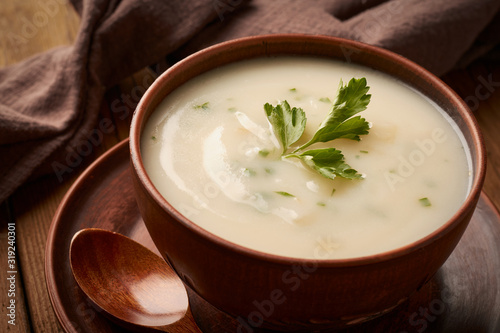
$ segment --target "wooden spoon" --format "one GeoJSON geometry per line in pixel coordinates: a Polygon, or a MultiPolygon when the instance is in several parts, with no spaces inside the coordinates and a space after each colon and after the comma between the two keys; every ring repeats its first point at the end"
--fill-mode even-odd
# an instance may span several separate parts
{"type": "Polygon", "coordinates": [[[132,329],[146,331],[157,331],[179,333],[201,332],[196,325],[189,307],[186,291],[181,281],[170,266],[160,257],[145,247],[129,238],[113,232],[94,228],[82,230],[75,234],[70,244],[70,263],[75,279],[82,290],[97,307],[101,309],[114,321],[120,325],[132,329]]]}

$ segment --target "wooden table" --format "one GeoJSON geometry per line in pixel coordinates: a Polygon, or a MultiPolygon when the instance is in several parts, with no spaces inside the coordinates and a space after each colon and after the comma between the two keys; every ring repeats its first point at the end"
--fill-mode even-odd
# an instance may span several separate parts
{"type": "MultiPolygon", "coordinates": [[[[54,214],[63,196],[82,171],[96,158],[119,142],[128,137],[128,128],[133,109],[129,107],[126,119],[121,119],[124,113],[119,117],[110,111],[110,104],[124,96],[135,96],[132,90],[140,84],[144,75],[152,75],[146,69],[128,78],[109,91],[101,109],[100,117],[113,119],[116,128],[114,132],[106,135],[102,143],[73,174],[61,183],[53,175],[44,177],[22,186],[5,202],[0,205],[0,239],[2,239],[0,250],[0,264],[2,281],[0,285],[0,331],[17,332],[63,332],[51,306],[46,287],[44,271],[44,257],[47,234],[54,214]],[[7,247],[4,241],[7,237],[7,222],[15,223],[17,241],[16,254],[18,271],[16,285],[16,326],[8,325],[6,321],[8,284],[4,282],[5,267],[7,260],[7,247]]],[[[41,4],[49,1],[27,0],[3,0],[0,9],[0,66],[3,67],[20,61],[30,56],[60,45],[71,45],[78,31],[79,19],[71,6],[60,1],[51,1],[56,5],[48,9],[41,4]],[[31,23],[31,30],[27,27],[31,23]]],[[[492,200],[496,206],[500,207],[500,143],[499,139],[500,119],[500,89],[496,87],[488,87],[483,84],[489,78],[495,82],[500,82],[500,65],[485,61],[473,63],[468,68],[447,74],[443,79],[465,99],[473,109],[483,131],[488,151],[488,169],[484,191],[492,200]]],[[[131,98],[132,102],[137,103],[137,98],[131,98]]]]}

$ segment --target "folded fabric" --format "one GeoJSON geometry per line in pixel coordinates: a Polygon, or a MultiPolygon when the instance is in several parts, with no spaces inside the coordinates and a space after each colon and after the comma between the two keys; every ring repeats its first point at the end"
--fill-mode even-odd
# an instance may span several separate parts
{"type": "Polygon", "coordinates": [[[19,186],[35,175],[54,173],[60,178],[71,156],[85,157],[76,148],[93,135],[105,90],[140,69],[168,57],[170,63],[177,61],[193,52],[215,43],[245,36],[278,33],[296,33],[321,34],[348,38],[387,48],[410,58],[438,75],[445,73],[458,64],[475,59],[499,43],[500,2],[496,0],[279,0],[272,1],[259,0],[71,0],[81,19],[81,26],[75,42],[72,46],[55,49],[0,70],[0,203],[19,186]]]}

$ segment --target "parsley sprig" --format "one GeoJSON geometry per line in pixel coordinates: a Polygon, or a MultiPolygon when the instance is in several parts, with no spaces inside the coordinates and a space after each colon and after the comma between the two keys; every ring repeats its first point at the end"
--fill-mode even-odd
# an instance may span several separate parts
{"type": "Polygon", "coordinates": [[[326,178],[333,179],[337,176],[348,179],[361,179],[362,175],[346,163],[343,155],[340,150],[333,148],[327,148],[304,150],[317,142],[327,142],[342,138],[359,141],[361,136],[369,133],[370,124],[363,118],[355,115],[365,110],[370,101],[371,95],[367,93],[369,89],[365,78],[358,79],[352,78],[345,86],[341,79],[336,97],[329,113],[320,125],[317,131],[309,141],[287,154],[293,144],[298,141],[303,134],[306,124],[306,118],[305,113],[301,108],[291,107],[286,100],[274,107],[267,102],[264,106],[265,113],[272,127],[274,134],[280,142],[282,149],[282,158],[289,158],[293,157],[298,158],[307,166],[316,171],[326,178]]]}

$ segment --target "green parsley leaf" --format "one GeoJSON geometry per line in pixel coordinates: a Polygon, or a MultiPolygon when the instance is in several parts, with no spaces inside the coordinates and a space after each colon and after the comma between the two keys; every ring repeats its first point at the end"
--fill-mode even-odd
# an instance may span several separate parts
{"type": "Polygon", "coordinates": [[[263,106],[267,117],[272,126],[274,134],[280,142],[283,148],[283,155],[287,150],[287,149],[301,137],[305,129],[306,123],[306,119],[304,111],[300,108],[291,108],[286,100],[274,107],[268,103],[263,106]]]}
{"type": "Polygon", "coordinates": [[[362,175],[345,163],[344,156],[341,151],[334,148],[324,148],[322,149],[318,149],[308,150],[300,154],[290,154],[285,157],[298,157],[306,165],[319,173],[324,177],[331,179],[333,179],[337,176],[348,179],[363,179],[362,175]]]}
{"type": "Polygon", "coordinates": [[[295,197],[295,196],[287,192],[281,191],[277,191],[274,193],[276,193],[283,196],[288,197],[295,197]]]}
{"type": "Polygon", "coordinates": [[[319,128],[311,140],[296,150],[302,150],[311,145],[318,142],[327,142],[339,138],[345,138],[360,141],[360,135],[368,134],[370,124],[364,119],[359,116],[353,117],[356,114],[365,110],[370,101],[371,95],[367,94],[369,89],[365,78],[358,79],[352,78],[345,87],[341,79],[339,88],[331,110],[328,115],[319,126],[319,128]]]}

